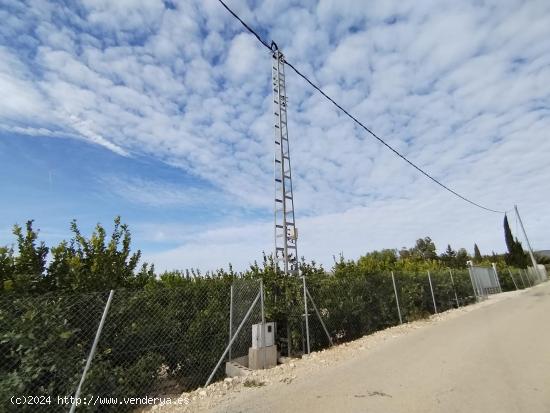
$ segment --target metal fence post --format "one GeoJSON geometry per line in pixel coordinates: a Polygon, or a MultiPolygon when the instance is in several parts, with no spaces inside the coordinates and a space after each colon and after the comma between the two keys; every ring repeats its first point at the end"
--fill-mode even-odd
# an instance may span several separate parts
{"type": "MultiPolygon", "coordinates": [[[[233,301],[234,295],[233,289],[234,287],[233,282],[230,287],[230,302],[229,323],[229,343],[231,342],[232,334],[233,311],[233,301]]],[[[229,344],[228,360],[231,361],[232,357],[232,348],[229,344]]]]}
{"type": "Polygon", "coordinates": [[[492,263],[492,267],[494,272],[496,282],[498,286],[499,292],[502,292],[501,286],[500,282],[496,265],[496,263],[492,263]]]}
{"type": "Polygon", "coordinates": [[[455,297],[456,302],[457,304],[457,308],[459,308],[460,307],[454,282],[452,271],[450,268],[449,270],[451,281],[452,286],[455,297]]]}
{"type": "MultiPolygon", "coordinates": [[[[531,273],[531,277],[533,281],[533,285],[537,285],[540,280],[540,276],[538,274],[538,269],[534,269],[531,273]]],[[[528,268],[528,272],[530,272],[529,270],[528,268]]]]}
{"type": "Polygon", "coordinates": [[[432,296],[434,307],[435,314],[437,314],[438,313],[435,298],[432,283],[430,272],[429,270],[428,272],[428,276],[430,288],[432,296]]]}
{"type": "Polygon", "coordinates": [[[526,287],[525,280],[524,282],[523,276],[521,272],[521,270],[520,268],[518,272],[523,286],[523,289],[527,288],[526,287]]]}
{"type": "MultiPolygon", "coordinates": [[[[524,271],[525,279],[526,277],[528,287],[532,287],[533,286],[533,282],[527,270],[526,269],[522,270],[524,271]]],[[[520,270],[521,272],[521,269],[520,270]]]]}
{"type": "Polygon", "coordinates": [[[307,350],[307,354],[310,354],[310,347],[309,326],[308,312],[307,303],[307,289],[306,284],[305,275],[302,271],[303,287],[304,306],[305,314],[305,318],[306,336],[307,350]]]}
{"type": "Polygon", "coordinates": [[[262,364],[262,368],[263,370],[265,368],[266,354],[265,346],[266,347],[265,339],[266,333],[265,328],[266,330],[266,325],[264,307],[264,292],[263,279],[261,279],[260,282],[261,304],[261,319],[262,325],[261,332],[262,364]]]}
{"type": "Polygon", "coordinates": [[[287,315],[287,324],[286,328],[287,332],[287,356],[290,357],[291,357],[292,351],[292,347],[291,333],[289,317],[287,315]]]}
{"type": "Polygon", "coordinates": [[[205,385],[205,387],[209,385],[215,374],[222,362],[229,350],[229,349],[235,340],[242,328],[248,319],[254,307],[260,298],[261,292],[258,293],[244,317],[232,338],[216,365],[209,377],[205,385]]]}
{"type": "Polygon", "coordinates": [[[331,337],[325,324],[322,318],[308,289],[306,286],[306,291],[311,301],[313,307],[327,336],[328,339],[331,346],[333,346],[333,342],[331,337]]]}
{"type": "Polygon", "coordinates": [[[398,311],[399,321],[401,325],[403,323],[402,318],[399,302],[395,279],[393,270],[392,272],[391,270],[391,275],[392,279],[393,287],[395,295],[397,308],[398,311]]]}
{"type": "Polygon", "coordinates": [[[518,210],[517,205],[514,205],[515,212],[520,224],[520,226],[524,235],[525,239],[527,243],[529,255],[532,263],[533,268],[533,272],[542,280],[542,274],[540,274],[538,267],[537,262],[534,256],[533,250],[530,243],[529,239],[527,236],[521,217],[518,210]]]}
{"type": "MultiPolygon", "coordinates": [[[[532,271],[529,271],[530,266],[529,268],[528,266],[528,272],[531,272],[531,277],[533,281],[533,285],[536,285],[542,281],[542,277],[538,268],[534,268],[532,271]]],[[[538,263],[537,266],[538,267],[538,263]]]]}
{"type": "Polygon", "coordinates": [[[474,274],[471,265],[468,265],[468,270],[470,277],[471,282],[474,294],[474,297],[477,303],[478,299],[477,284],[474,280],[474,274]]]}
{"type": "Polygon", "coordinates": [[[110,290],[110,291],[100,322],[90,351],[79,383],[74,396],[74,400],[72,405],[70,409],[70,413],[74,413],[82,388],[84,382],[89,369],[91,365],[92,360],[95,354],[97,346],[112,300],[114,294],[114,290],[110,290]]]}
{"type": "Polygon", "coordinates": [[[507,269],[510,276],[512,280],[516,290],[518,290],[518,287],[512,274],[512,273],[509,268],[507,269]]]}
{"type": "Polygon", "coordinates": [[[530,281],[527,272],[520,268],[519,270],[521,274],[522,273],[525,280],[526,287],[530,287],[530,281]]]}

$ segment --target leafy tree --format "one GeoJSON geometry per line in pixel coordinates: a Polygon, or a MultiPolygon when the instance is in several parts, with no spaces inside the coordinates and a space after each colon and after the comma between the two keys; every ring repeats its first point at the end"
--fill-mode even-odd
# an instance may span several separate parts
{"type": "Polygon", "coordinates": [[[440,255],[440,259],[447,267],[454,268],[456,265],[456,260],[457,252],[451,248],[450,244],[449,243],[445,251],[440,255]]]}
{"type": "Polygon", "coordinates": [[[375,272],[386,271],[395,268],[397,261],[397,254],[396,250],[392,249],[384,249],[380,251],[374,251],[370,252],[359,258],[357,264],[363,269],[369,272],[375,272]]]}
{"type": "Polygon", "coordinates": [[[13,288],[17,291],[40,291],[41,286],[46,265],[46,261],[49,249],[45,246],[44,242],[38,243],[38,231],[33,229],[33,219],[26,222],[25,230],[17,224],[13,227],[13,233],[16,237],[17,247],[18,252],[13,261],[13,272],[12,276],[13,288]]]}
{"type": "Polygon", "coordinates": [[[456,268],[465,268],[467,264],[467,261],[471,259],[468,253],[465,248],[461,248],[457,251],[456,262],[456,268]]]}
{"type": "Polygon", "coordinates": [[[83,236],[75,220],[71,224],[71,230],[73,237],[69,243],[63,241],[56,247],[52,248],[52,261],[48,267],[47,278],[48,283],[52,288],[85,291],[94,291],[111,289],[121,287],[143,286],[150,278],[154,277],[153,268],[144,263],[140,271],[135,275],[136,268],[141,256],[141,251],[131,252],[131,234],[126,224],[121,224],[120,216],[114,219],[114,229],[108,239],[105,228],[101,224],[97,224],[93,233],[89,238],[83,236]]]}
{"type": "Polygon", "coordinates": [[[511,255],[514,250],[515,245],[514,244],[514,240],[509,224],[507,217],[505,213],[503,225],[504,227],[504,233],[505,241],[509,254],[510,252],[511,255]]]}
{"type": "Polygon", "coordinates": [[[411,249],[405,248],[407,247],[402,247],[399,251],[399,258],[403,260],[403,259],[407,259],[412,257],[412,254],[411,249]]]}
{"type": "Polygon", "coordinates": [[[528,259],[527,255],[523,249],[521,242],[516,238],[513,237],[506,214],[505,213],[504,222],[504,231],[505,241],[507,246],[508,252],[506,255],[506,261],[508,265],[514,266],[520,268],[526,268],[528,264],[528,259]]]}
{"type": "Polygon", "coordinates": [[[5,289],[11,288],[11,281],[13,277],[14,269],[14,264],[13,249],[8,247],[0,247],[0,292],[5,289]]]}
{"type": "Polygon", "coordinates": [[[426,260],[430,260],[437,259],[436,248],[434,243],[430,237],[425,237],[417,240],[415,246],[412,251],[414,256],[416,256],[426,260]]]}
{"type": "MultiPolygon", "coordinates": [[[[550,258],[549,256],[540,254],[535,252],[534,254],[538,264],[549,265],[550,265],[550,258]]],[[[0,253],[1,255],[1,251],[0,253]]]]}
{"type": "Polygon", "coordinates": [[[89,238],[82,234],[75,220],[71,224],[72,238],[68,241],[63,241],[50,249],[37,239],[39,231],[34,229],[32,219],[27,222],[25,228],[15,225],[12,231],[16,238],[17,249],[15,254],[13,248],[0,247],[0,292],[10,292],[20,294],[33,294],[59,290],[82,291],[102,291],[121,287],[132,288],[144,286],[150,280],[155,278],[154,267],[145,263],[138,269],[138,263],[142,254],[139,250],[135,252],[131,252],[131,234],[126,224],[121,224],[120,217],[115,217],[113,230],[109,237],[102,224],[97,224],[93,233],[89,238]],[[51,252],[50,261],[47,266],[47,256],[51,252]]]}
{"type": "Polygon", "coordinates": [[[405,260],[427,260],[425,261],[433,260],[437,260],[438,258],[436,251],[436,247],[434,243],[430,237],[424,237],[417,240],[414,247],[409,249],[404,247],[399,251],[399,255],[400,259],[405,260]]]}
{"type": "Polygon", "coordinates": [[[474,244],[474,259],[473,257],[474,262],[479,263],[481,262],[483,258],[482,257],[479,248],[477,244],[474,244]]]}
{"type": "MultiPolygon", "coordinates": [[[[255,263],[246,271],[236,274],[232,268],[203,274],[197,270],[165,273],[156,278],[153,267],[145,264],[138,268],[140,252],[130,252],[131,233],[116,217],[111,234],[98,224],[90,237],[83,236],[75,222],[71,223],[72,238],[51,248],[50,262],[45,272],[43,261],[27,259],[32,251],[45,252],[34,233],[18,237],[27,258],[23,259],[6,247],[0,249],[0,275],[3,280],[16,280],[16,260],[24,268],[23,262],[38,262],[33,271],[40,276],[41,289],[55,292],[31,297],[16,294],[0,296],[0,400],[8,400],[11,394],[68,394],[76,388],[107,297],[107,289],[117,288],[94,360],[83,389],[83,394],[102,394],[121,397],[156,392],[163,384],[178,385],[178,391],[203,385],[227,343],[226,327],[231,283],[239,279],[254,281],[235,289],[244,312],[257,294],[259,279],[264,281],[266,319],[277,322],[280,339],[286,337],[295,353],[304,347],[303,287],[301,279],[293,276],[284,277],[274,264],[273,257],[264,255],[262,264],[255,263]]],[[[300,261],[300,270],[307,278],[308,288],[335,343],[347,341],[399,322],[390,270],[395,272],[396,286],[404,320],[415,320],[434,311],[426,271],[430,269],[437,307],[442,311],[455,305],[454,291],[464,304],[473,299],[468,271],[453,271],[454,287],[444,266],[463,268],[469,256],[465,249],[454,251],[450,246],[437,258],[433,241],[427,237],[417,241],[414,247],[398,252],[390,249],[370,252],[355,261],[340,258],[329,273],[313,262],[300,261]]],[[[325,348],[329,343],[313,311],[310,320],[312,350],[325,348]]],[[[248,349],[249,325],[243,331],[244,355],[248,349]]],[[[248,324],[260,321],[260,314],[256,310],[248,324]]],[[[109,406],[104,411],[121,411],[121,406],[109,406]]],[[[234,341],[234,357],[239,351],[239,341],[234,341]]]]}

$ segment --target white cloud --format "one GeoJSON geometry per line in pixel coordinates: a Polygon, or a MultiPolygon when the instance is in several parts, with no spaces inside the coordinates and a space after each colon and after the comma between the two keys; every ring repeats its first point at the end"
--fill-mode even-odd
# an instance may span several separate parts
{"type": "Polygon", "coordinates": [[[264,51],[265,50],[259,51],[257,47],[257,40],[251,35],[247,33],[240,33],[234,37],[230,44],[227,56],[226,65],[227,74],[229,78],[236,82],[240,82],[247,81],[258,69],[258,63],[268,59],[263,59],[263,57],[267,55],[264,51]]]}
{"type": "Polygon", "coordinates": [[[107,187],[110,193],[114,194],[134,203],[141,204],[152,207],[172,206],[206,206],[214,204],[224,204],[228,203],[227,197],[223,194],[210,188],[188,186],[175,184],[171,184],[161,181],[130,177],[112,176],[103,176],[99,181],[107,187]]]}
{"type": "MultiPolygon", "coordinates": [[[[317,2],[262,2],[250,9],[247,1],[230,5],[269,40],[274,38],[287,57],[364,122],[410,158],[461,193],[493,208],[509,208],[515,202],[525,206],[536,242],[549,243],[544,218],[548,196],[533,189],[550,178],[549,150],[550,50],[549,2],[401,2],[375,1],[366,6],[355,1],[326,1],[317,2]],[[282,17],[273,19],[275,9],[282,17]]],[[[272,205],[272,132],[269,54],[214,0],[177,3],[175,9],[166,9],[161,1],[85,1],[80,14],[65,7],[59,13],[51,2],[34,0],[32,8],[17,8],[1,28],[0,90],[5,98],[0,103],[0,129],[57,131],[104,146],[120,154],[145,154],[179,167],[207,181],[237,206],[263,208],[267,214],[272,205]]],[[[495,230],[484,213],[454,200],[380,145],[287,69],[289,104],[289,126],[298,222],[304,221],[305,235],[332,227],[331,237],[304,235],[302,252],[319,259],[336,250],[361,252],[370,247],[399,246],[427,234],[455,244],[472,244],[465,227],[475,221],[480,234],[473,240],[488,248],[502,249],[500,229],[495,230]],[[369,237],[349,236],[354,230],[369,237]],[[439,200],[424,205],[422,200],[439,200]]],[[[211,234],[195,246],[190,257],[198,261],[199,249],[218,245],[222,265],[229,250],[244,262],[271,239],[259,242],[255,235],[237,242],[221,240],[211,234]]],[[[172,202],[182,202],[185,197],[171,196],[172,202]]],[[[169,252],[157,259],[171,261],[169,252]]]]}
{"type": "Polygon", "coordinates": [[[114,2],[109,0],[83,0],[82,2],[88,12],[87,20],[91,23],[117,31],[130,30],[139,30],[150,29],[158,25],[164,11],[163,0],[118,0],[114,2]]]}
{"type": "MultiPolygon", "coordinates": [[[[376,201],[367,207],[359,207],[340,212],[303,218],[299,222],[299,254],[307,259],[314,259],[329,269],[333,263],[333,257],[343,253],[346,258],[354,258],[373,249],[411,247],[418,237],[431,236],[441,253],[449,244],[456,249],[466,247],[472,254],[474,242],[478,244],[483,254],[489,254],[493,251],[501,251],[505,248],[503,236],[502,216],[478,212],[457,200],[449,200],[447,195],[439,194],[431,197],[420,196],[414,199],[397,199],[376,201]],[[440,207],[451,204],[452,211],[440,207]]],[[[163,227],[150,226],[147,230],[154,234],[158,241],[177,240],[182,246],[158,253],[145,254],[144,259],[155,263],[160,271],[180,268],[199,268],[205,271],[225,267],[230,263],[238,270],[246,268],[255,261],[262,261],[261,250],[269,254],[272,249],[272,223],[267,221],[244,225],[230,225],[204,230],[167,225],[163,227]]],[[[550,228],[547,222],[534,216],[529,210],[524,210],[532,225],[527,229],[532,234],[548,232],[550,228]],[[542,226],[535,231],[537,224],[542,226]]],[[[542,245],[544,237],[535,236],[531,241],[536,245],[542,245]]],[[[514,216],[510,214],[513,232],[521,238],[514,223],[514,216]]]]}
{"type": "Polygon", "coordinates": [[[32,119],[37,117],[44,122],[47,118],[42,113],[46,108],[42,103],[43,98],[32,81],[28,70],[16,54],[12,52],[6,47],[0,46],[0,89],[3,97],[0,101],[0,119],[5,119],[28,123],[33,122],[32,119]]]}

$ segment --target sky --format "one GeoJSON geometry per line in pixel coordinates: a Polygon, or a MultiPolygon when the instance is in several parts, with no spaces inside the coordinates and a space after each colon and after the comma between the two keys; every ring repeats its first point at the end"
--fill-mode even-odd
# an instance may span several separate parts
{"type": "MultiPolygon", "coordinates": [[[[69,222],[74,219],[88,236],[98,222],[111,229],[113,218],[119,214],[132,230],[133,244],[159,270],[198,268],[204,271],[232,265],[241,270],[273,249],[273,117],[271,103],[271,55],[215,0],[82,0],[78,1],[0,0],[0,245],[13,244],[12,226],[33,218],[42,238],[49,246],[70,237],[69,222]]],[[[508,210],[513,233],[522,239],[512,208],[517,204],[534,249],[550,249],[548,212],[550,172],[550,2],[546,1],[368,1],[340,0],[298,1],[276,0],[255,1],[227,0],[228,4],[268,42],[275,40],[285,57],[355,116],[412,161],[456,191],[492,209],[508,210]]],[[[368,135],[291,71],[287,70],[288,115],[299,255],[330,267],[339,253],[352,260],[373,249],[411,247],[419,237],[431,236],[441,253],[447,245],[472,251],[475,242],[484,254],[505,251],[501,215],[481,210],[440,189],[368,135]]]]}

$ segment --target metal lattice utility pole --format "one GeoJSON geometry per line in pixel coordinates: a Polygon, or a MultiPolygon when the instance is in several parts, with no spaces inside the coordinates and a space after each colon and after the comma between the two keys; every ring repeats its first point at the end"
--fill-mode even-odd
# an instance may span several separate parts
{"type": "MultiPolygon", "coordinates": [[[[272,79],[274,126],[275,134],[274,141],[275,145],[274,166],[275,195],[274,220],[274,236],[275,252],[274,259],[277,266],[282,262],[282,267],[285,275],[299,275],[297,244],[298,235],[295,223],[293,192],[287,117],[287,101],[285,75],[284,67],[285,63],[284,56],[273,42],[272,47],[272,79]]],[[[307,351],[310,352],[309,333],[309,325],[307,305],[307,291],[304,276],[303,281],[303,289],[306,331],[307,351]]]]}
{"type": "Polygon", "coordinates": [[[289,146],[287,122],[287,101],[284,68],[284,56],[279,50],[275,50],[272,58],[273,100],[275,139],[274,173],[275,187],[274,229],[275,241],[275,257],[276,263],[282,262],[284,274],[296,274],[298,270],[297,243],[297,233],[295,223],[293,193],[289,146]]]}

